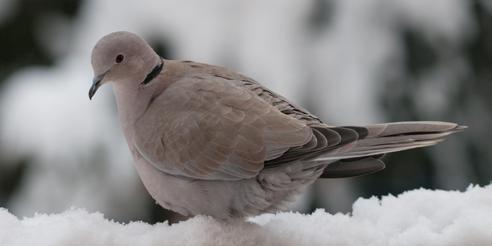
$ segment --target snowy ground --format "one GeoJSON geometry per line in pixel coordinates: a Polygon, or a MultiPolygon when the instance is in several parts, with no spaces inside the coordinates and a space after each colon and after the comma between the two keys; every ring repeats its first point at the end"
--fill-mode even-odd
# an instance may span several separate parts
{"type": "Polygon", "coordinates": [[[329,214],[320,209],[309,215],[294,213],[268,214],[252,218],[248,221],[220,222],[208,217],[199,216],[177,224],[160,223],[153,225],[140,222],[121,224],[105,219],[101,213],[90,213],[81,209],[73,209],[60,214],[47,215],[39,214],[31,218],[19,219],[4,209],[0,209],[0,245],[118,245],[492,245],[492,184],[485,187],[470,186],[465,192],[451,191],[434,191],[421,189],[407,192],[396,197],[387,195],[381,199],[374,198],[357,200],[354,204],[352,214],[329,214]]]}

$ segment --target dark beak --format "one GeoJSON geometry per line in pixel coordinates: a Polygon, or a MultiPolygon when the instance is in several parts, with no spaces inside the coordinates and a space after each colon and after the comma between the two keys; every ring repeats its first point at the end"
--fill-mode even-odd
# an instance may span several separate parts
{"type": "Polygon", "coordinates": [[[105,73],[104,74],[96,76],[93,80],[93,82],[92,87],[91,85],[88,95],[89,93],[89,99],[91,100],[94,95],[98,89],[101,85],[101,81],[103,80],[105,73]]]}

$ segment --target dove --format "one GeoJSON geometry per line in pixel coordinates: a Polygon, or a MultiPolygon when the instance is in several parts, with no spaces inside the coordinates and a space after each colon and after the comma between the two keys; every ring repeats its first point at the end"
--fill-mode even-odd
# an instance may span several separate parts
{"type": "Polygon", "coordinates": [[[159,205],[186,216],[203,215],[226,220],[285,210],[290,201],[305,188],[319,178],[343,178],[370,174],[384,169],[385,165],[381,159],[384,154],[434,145],[441,142],[446,136],[466,128],[455,123],[428,121],[386,123],[361,126],[334,126],[323,122],[320,118],[250,78],[227,68],[184,60],[168,60],[161,57],[138,35],[124,31],[111,33],[101,38],[93,48],[91,61],[94,74],[94,79],[89,91],[90,100],[102,85],[107,83],[112,85],[122,129],[129,148],[132,154],[137,172],[148,192],[159,205]]]}

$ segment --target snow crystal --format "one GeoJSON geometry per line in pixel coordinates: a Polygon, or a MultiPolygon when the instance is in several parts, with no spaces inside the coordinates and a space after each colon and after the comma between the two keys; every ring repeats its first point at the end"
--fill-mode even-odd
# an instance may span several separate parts
{"type": "Polygon", "coordinates": [[[240,220],[226,222],[203,216],[197,216],[186,221],[171,225],[165,222],[152,225],[141,222],[122,224],[105,219],[101,213],[90,213],[81,209],[74,209],[58,214],[49,215],[41,214],[19,220],[5,209],[0,209],[0,244],[8,246],[13,245],[168,245],[388,245],[492,245],[492,184],[485,187],[470,186],[465,192],[420,189],[404,193],[396,197],[391,195],[380,198],[359,199],[354,203],[352,214],[329,214],[320,208],[309,215],[293,213],[266,214],[244,221],[240,220]]]}

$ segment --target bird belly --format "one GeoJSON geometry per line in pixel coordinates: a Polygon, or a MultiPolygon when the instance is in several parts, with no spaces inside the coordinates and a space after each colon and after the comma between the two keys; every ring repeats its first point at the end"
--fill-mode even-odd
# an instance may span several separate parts
{"type": "Polygon", "coordinates": [[[225,219],[236,217],[243,217],[249,215],[256,214],[269,205],[265,198],[265,192],[255,179],[235,181],[214,181],[200,180],[167,174],[155,168],[144,160],[141,159],[136,161],[136,168],[143,183],[147,190],[157,203],[163,207],[174,211],[186,216],[191,216],[200,214],[212,216],[216,218],[225,219]]]}
{"type": "Polygon", "coordinates": [[[235,181],[220,181],[200,180],[168,174],[157,169],[140,157],[136,162],[136,169],[147,190],[160,206],[171,210],[186,216],[203,215],[208,215],[220,219],[226,219],[252,216],[267,212],[273,212],[286,209],[286,202],[291,200],[292,196],[296,194],[310,182],[300,182],[294,179],[286,172],[273,172],[262,174],[255,178],[235,181]]]}

